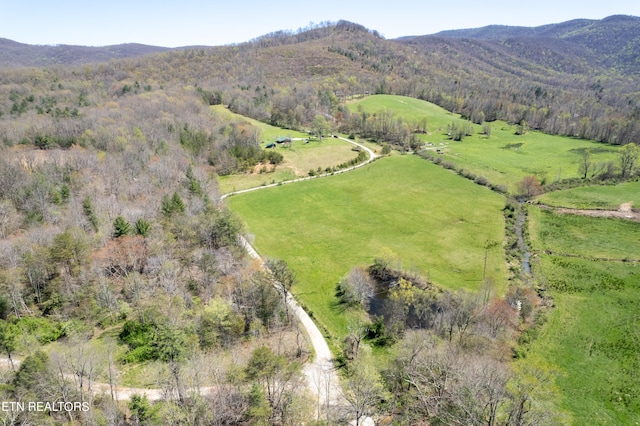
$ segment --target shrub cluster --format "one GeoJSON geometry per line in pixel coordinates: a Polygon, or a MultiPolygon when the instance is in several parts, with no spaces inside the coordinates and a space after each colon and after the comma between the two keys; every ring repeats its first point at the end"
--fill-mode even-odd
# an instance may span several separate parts
{"type": "MultiPolygon", "coordinates": [[[[354,166],[366,160],[367,158],[367,153],[363,151],[360,151],[357,156],[353,159],[347,162],[342,163],[334,167],[326,167],[324,170],[325,173],[331,173],[354,166]]],[[[320,166],[317,170],[311,169],[308,174],[313,177],[314,176],[322,174],[323,170],[320,166]]]]}
{"type": "Polygon", "coordinates": [[[455,163],[443,159],[443,157],[439,155],[434,155],[431,151],[425,150],[417,151],[416,154],[446,169],[451,170],[463,177],[470,180],[479,185],[487,187],[496,192],[502,194],[506,194],[508,190],[506,185],[498,184],[494,184],[489,181],[489,179],[484,176],[475,174],[462,168],[458,168],[455,163]]]}

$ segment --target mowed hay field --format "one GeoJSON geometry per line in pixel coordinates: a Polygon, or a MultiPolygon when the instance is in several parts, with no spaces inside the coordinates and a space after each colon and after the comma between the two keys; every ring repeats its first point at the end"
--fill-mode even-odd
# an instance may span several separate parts
{"type": "Polygon", "coordinates": [[[289,137],[295,139],[290,143],[283,145],[278,143],[276,148],[270,148],[283,155],[283,162],[274,169],[262,173],[260,165],[251,173],[222,176],[218,177],[219,187],[222,194],[259,186],[291,180],[303,176],[307,176],[310,170],[324,169],[328,167],[334,167],[351,160],[359,154],[351,149],[355,146],[347,142],[330,137],[307,142],[309,135],[298,131],[282,129],[232,112],[220,105],[210,107],[214,113],[227,119],[246,123],[258,129],[261,135],[261,147],[265,148],[268,143],[273,142],[280,137],[289,137]]]}
{"type": "Polygon", "coordinates": [[[266,145],[267,142],[273,141],[282,136],[296,138],[304,138],[309,136],[305,133],[288,129],[284,129],[267,124],[249,117],[238,114],[231,111],[223,105],[210,106],[211,111],[215,114],[227,120],[243,123],[247,123],[255,127],[260,130],[263,140],[262,146],[266,145]]]}
{"type": "Polygon", "coordinates": [[[517,126],[501,121],[487,123],[491,128],[490,136],[482,135],[482,125],[472,125],[473,135],[464,137],[462,141],[451,141],[447,133],[447,127],[451,124],[464,122],[459,116],[428,102],[400,96],[386,95],[375,95],[349,104],[349,108],[354,115],[363,111],[370,114],[382,111],[387,111],[410,122],[419,123],[423,118],[427,121],[428,134],[420,136],[421,140],[432,144],[431,150],[440,149],[442,159],[479,176],[483,176],[496,185],[505,185],[510,193],[515,193],[517,183],[525,176],[534,175],[548,183],[561,179],[578,177],[579,163],[586,148],[590,151],[592,163],[611,161],[617,161],[619,147],[580,139],[551,135],[529,130],[524,135],[516,135],[517,126]]]}
{"type": "Polygon", "coordinates": [[[552,206],[579,209],[599,209],[618,210],[622,204],[631,203],[631,207],[636,208],[640,208],[640,181],[634,182],[625,182],[617,185],[601,186],[587,186],[552,192],[543,195],[537,199],[540,203],[552,206]]]}
{"type": "Polygon", "coordinates": [[[632,261],[640,257],[640,224],[629,221],[558,214],[531,207],[529,217],[532,243],[537,255],[534,271],[539,281],[543,283],[553,298],[555,307],[547,316],[547,321],[540,330],[538,337],[531,345],[531,355],[545,360],[557,372],[554,377],[555,385],[559,388],[561,397],[553,402],[560,408],[573,414],[573,424],[622,425],[640,424],[640,303],[640,263],[632,261]],[[613,260],[593,260],[602,257],[613,260]]]}
{"type": "MultiPolygon", "coordinates": [[[[435,283],[449,289],[465,288],[475,290],[481,286],[486,242],[504,240],[503,197],[416,156],[395,156],[381,159],[354,172],[232,196],[227,201],[246,223],[250,232],[255,235],[254,245],[262,256],[285,259],[298,275],[299,283],[293,290],[297,298],[308,307],[334,338],[345,334],[347,320],[335,298],[335,285],[353,267],[370,265],[375,257],[389,249],[401,259],[404,268],[418,271],[435,283]]],[[[496,247],[488,251],[487,276],[499,286],[506,284],[506,267],[502,247],[496,247]]]]}

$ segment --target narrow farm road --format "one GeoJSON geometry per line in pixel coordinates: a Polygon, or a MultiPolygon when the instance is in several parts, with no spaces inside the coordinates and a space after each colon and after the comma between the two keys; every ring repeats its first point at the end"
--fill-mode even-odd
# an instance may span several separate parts
{"type": "MultiPolygon", "coordinates": [[[[314,350],[315,356],[313,360],[305,365],[303,369],[309,387],[314,393],[318,399],[318,411],[324,410],[328,407],[344,407],[347,403],[342,394],[338,375],[334,368],[332,361],[333,357],[326,340],[319,329],[307,313],[296,301],[290,293],[287,296],[287,303],[289,308],[304,328],[309,338],[311,344],[314,350]]],[[[265,262],[245,238],[241,237],[241,242],[248,254],[258,262],[262,268],[266,268],[265,262]]]]}
{"type": "MultiPolygon", "coordinates": [[[[90,392],[96,395],[102,394],[111,395],[115,400],[122,401],[129,401],[133,395],[145,395],[149,401],[158,401],[162,399],[170,399],[174,396],[168,396],[163,389],[155,388],[137,388],[120,386],[115,384],[103,383],[94,381],[90,381],[84,376],[85,392],[90,392]]],[[[14,358],[10,361],[6,356],[0,359],[0,368],[5,369],[18,369],[23,360],[14,358]]],[[[78,377],[71,373],[64,373],[63,376],[64,379],[77,384],[78,377]]],[[[202,387],[197,390],[202,396],[210,393],[215,387],[202,387]]]]}
{"type": "MultiPolygon", "coordinates": [[[[329,408],[343,410],[348,404],[343,394],[338,375],[334,368],[332,361],[333,357],[326,340],[317,326],[302,307],[297,303],[290,293],[287,299],[289,307],[305,329],[315,353],[314,360],[306,364],[303,370],[310,388],[318,398],[318,411],[316,415],[320,416],[320,412],[329,408]]],[[[338,138],[364,150],[370,155],[367,160],[359,164],[333,173],[327,173],[310,177],[299,178],[274,184],[237,191],[225,194],[220,197],[220,202],[232,195],[260,190],[280,185],[304,181],[317,178],[325,177],[354,170],[372,162],[377,158],[376,153],[368,147],[346,138],[340,137],[338,138]]],[[[241,236],[241,242],[250,256],[258,261],[262,267],[266,267],[264,261],[257,252],[245,238],[241,236]]],[[[365,425],[374,424],[370,418],[361,419],[360,424],[365,425]]]]}
{"type": "MultiPolygon", "coordinates": [[[[296,301],[290,293],[287,299],[288,306],[302,325],[308,335],[315,354],[314,360],[306,364],[303,369],[309,387],[318,399],[318,417],[329,408],[343,412],[348,407],[348,403],[344,397],[340,384],[338,375],[334,368],[332,361],[333,357],[326,340],[319,329],[307,313],[296,301]]],[[[90,382],[90,391],[96,394],[112,394],[116,400],[127,401],[134,395],[146,395],[149,401],[157,401],[172,396],[166,395],[164,389],[148,388],[135,388],[119,386],[111,387],[108,383],[90,382]]],[[[369,153],[369,157],[366,161],[351,167],[336,172],[286,181],[279,184],[275,184],[248,189],[225,194],[220,197],[220,204],[226,198],[232,195],[263,189],[278,185],[304,181],[314,178],[325,177],[354,170],[375,160],[377,156],[374,151],[367,147],[354,141],[340,137],[339,139],[357,146],[369,153]]],[[[256,260],[262,267],[266,268],[264,260],[244,237],[240,237],[240,241],[250,256],[256,260]]],[[[0,357],[0,368],[9,369],[12,365],[8,358],[0,357]]],[[[202,387],[196,390],[203,395],[210,393],[215,387],[202,387]]],[[[359,420],[361,425],[373,425],[373,420],[367,417],[359,420]]],[[[13,368],[18,368],[21,361],[17,359],[12,359],[13,368]]],[[[65,374],[65,378],[72,381],[77,378],[71,374],[65,374]]]]}
{"type": "MultiPolygon", "coordinates": [[[[337,137],[339,139],[356,146],[364,150],[369,154],[369,158],[363,162],[347,168],[333,172],[320,174],[313,176],[303,177],[271,184],[231,192],[221,195],[220,199],[221,203],[226,198],[238,194],[250,192],[287,184],[305,181],[313,179],[320,178],[343,173],[348,172],[361,167],[374,161],[378,156],[373,150],[359,143],[343,137],[337,137]]],[[[299,138],[295,138],[292,140],[304,140],[299,138]]]]}

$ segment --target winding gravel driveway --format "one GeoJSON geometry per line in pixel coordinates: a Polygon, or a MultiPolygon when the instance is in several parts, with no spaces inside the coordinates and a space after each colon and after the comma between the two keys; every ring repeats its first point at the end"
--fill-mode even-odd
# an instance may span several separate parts
{"type": "MultiPolygon", "coordinates": [[[[220,197],[220,203],[226,198],[238,194],[250,192],[287,184],[305,181],[339,174],[351,171],[361,167],[375,160],[378,156],[373,150],[361,144],[346,138],[338,137],[339,139],[354,145],[366,151],[369,155],[369,159],[363,162],[350,167],[333,172],[326,173],[279,182],[247,189],[235,191],[224,194],[220,197]]],[[[295,138],[292,140],[305,140],[301,138],[295,138]]]]}
{"type": "MultiPolygon", "coordinates": [[[[348,404],[343,395],[339,382],[339,377],[333,365],[333,356],[325,339],[319,329],[303,308],[296,302],[292,295],[288,294],[287,303],[306,331],[316,356],[313,361],[306,364],[303,370],[310,388],[318,398],[321,407],[344,407],[348,404]]],[[[343,137],[338,138],[359,147],[369,153],[369,158],[365,161],[354,166],[331,173],[326,173],[314,176],[300,178],[273,184],[236,191],[225,194],[220,197],[220,203],[228,197],[237,194],[251,192],[285,184],[305,181],[318,178],[326,177],[354,170],[372,162],[378,157],[374,151],[364,145],[343,137]]],[[[242,244],[250,256],[255,259],[265,268],[265,263],[258,253],[244,237],[240,237],[242,244]]],[[[371,420],[367,418],[362,424],[370,424],[371,420]]]]}
{"type": "MultiPolygon", "coordinates": [[[[314,360],[306,364],[303,368],[309,387],[318,398],[319,407],[324,410],[327,406],[344,409],[348,404],[343,395],[339,382],[339,377],[333,365],[333,356],[325,339],[319,329],[303,308],[296,302],[292,295],[288,293],[287,302],[289,307],[307,332],[315,354],[314,360]]],[[[378,157],[374,151],[364,145],[343,137],[338,138],[363,149],[370,155],[367,160],[354,166],[331,173],[326,173],[310,177],[299,178],[287,181],[233,192],[225,194],[220,197],[220,206],[226,197],[237,194],[260,190],[280,185],[304,181],[343,173],[357,169],[373,161],[378,157]]],[[[164,399],[166,395],[162,389],[146,388],[133,388],[118,386],[114,386],[113,391],[117,400],[128,400],[135,394],[147,396],[148,400],[153,401],[164,399]]],[[[258,253],[245,238],[241,236],[240,241],[250,256],[260,263],[261,267],[266,268],[265,262],[258,253]]],[[[91,382],[91,392],[111,394],[112,388],[106,383],[91,382]]],[[[10,368],[9,360],[5,358],[0,358],[0,367],[10,368]]],[[[203,387],[197,390],[202,394],[206,396],[214,387],[203,387]]],[[[374,424],[370,418],[360,420],[360,424],[374,424]]],[[[16,368],[20,365],[20,360],[14,359],[13,363],[16,368]]],[[[72,374],[64,375],[71,380],[75,378],[72,374]]]]}

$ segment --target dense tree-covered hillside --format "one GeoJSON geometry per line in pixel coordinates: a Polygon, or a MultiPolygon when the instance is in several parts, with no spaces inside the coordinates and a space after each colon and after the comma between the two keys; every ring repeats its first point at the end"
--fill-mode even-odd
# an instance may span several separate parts
{"type": "MultiPolygon", "coordinates": [[[[244,227],[230,211],[218,209],[217,176],[251,171],[274,158],[261,149],[262,134],[250,121],[230,120],[209,106],[226,105],[231,111],[283,128],[323,132],[339,130],[386,143],[382,152],[419,147],[419,134],[431,131],[426,120],[404,121],[385,111],[374,113],[346,107],[351,100],[371,94],[398,94],[431,101],[477,124],[499,120],[517,124],[518,132],[533,129],[616,144],[640,142],[640,99],[637,63],[639,19],[631,17],[613,17],[600,21],[581,20],[534,29],[495,28],[392,40],[352,22],[323,24],[293,33],[277,32],[240,45],[169,50],[135,45],[108,48],[34,47],[0,39],[0,345],[15,373],[3,375],[0,400],[41,399],[63,392],[68,400],[90,400],[95,411],[55,416],[24,412],[7,423],[80,422],[95,424],[138,424],[164,421],[175,424],[299,424],[309,413],[311,403],[301,391],[299,365],[309,353],[279,294],[273,289],[273,280],[246,257],[238,238],[244,227]],[[168,401],[152,409],[144,398],[133,398],[128,406],[93,396],[84,384],[97,382],[110,385],[151,386],[165,390],[168,401]],[[213,399],[189,391],[204,383],[216,385],[213,399]],[[215,367],[202,367],[204,354],[216,357],[215,367]],[[70,387],[69,374],[79,385],[70,387]]],[[[398,357],[398,374],[421,374],[441,361],[424,359],[411,367],[398,357]]],[[[416,419],[433,408],[428,404],[416,407],[416,419]]],[[[445,350],[446,365],[463,361],[445,350]]],[[[459,128],[461,137],[473,126],[461,120],[459,128]]],[[[353,369],[349,385],[367,372],[353,369]]],[[[497,306],[498,315],[513,308],[497,306]]],[[[407,351],[414,350],[413,342],[405,341],[407,351]]],[[[455,397],[465,398],[465,387],[455,397]]]]}
{"type": "Polygon", "coordinates": [[[600,21],[580,20],[530,29],[499,27],[393,40],[387,40],[359,25],[346,22],[325,24],[296,33],[277,32],[240,45],[209,48],[187,49],[75,68],[47,68],[35,70],[6,70],[2,72],[2,125],[19,122],[4,139],[15,142],[35,136],[34,120],[45,124],[48,133],[61,133],[61,129],[50,129],[45,117],[55,115],[56,120],[64,120],[74,138],[92,125],[86,123],[96,109],[102,109],[110,102],[130,101],[145,92],[173,92],[171,100],[161,102],[168,106],[178,96],[186,96],[186,86],[210,104],[223,103],[235,111],[268,122],[293,128],[309,127],[317,114],[324,114],[338,124],[347,117],[339,102],[357,94],[374,93],[400,94],[428,100],[476,121],[501,119],[515,123],[526,122],[529,127],[547,132],[619,144],[640,141],[638,77],[635,71],[639,42],[640,20],[634,17],[615,16],[600,21]],[[35,111],[35,117],[29,117],[28,111],[35,111]]]}

